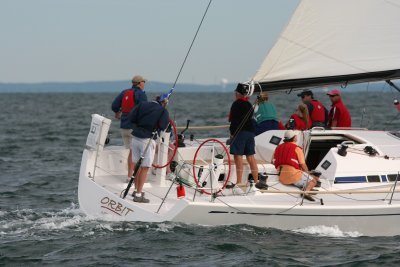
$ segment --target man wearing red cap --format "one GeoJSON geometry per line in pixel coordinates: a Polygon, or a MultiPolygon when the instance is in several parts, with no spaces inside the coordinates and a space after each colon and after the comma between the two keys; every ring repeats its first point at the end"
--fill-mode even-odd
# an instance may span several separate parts
{"type": "Polygon", "coordinates": [[[328,116],[328,127],[351,127],[351,117],[349,112],[347,108],[342,101],[341,96],[341,92],[337,89],[333,89],[327,93],[332,103],[332,106],[328,116]]]}

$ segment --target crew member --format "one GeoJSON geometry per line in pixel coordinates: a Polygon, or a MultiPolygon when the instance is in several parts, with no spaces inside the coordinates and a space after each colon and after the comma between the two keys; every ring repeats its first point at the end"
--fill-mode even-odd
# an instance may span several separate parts
{"type": "Polygon", "coordinates": [[[296,96],[302,97],[301,98],[303,103],[307,105],[308,111],[311,121],[311,127],[326,127],[328,118],[328,111],[321,102],[315,99],[312,91],[310,90],[305,90],[296,96]]]}
{"type": "Polygon", "coordinates": [[[255,134],[258,135],[266,131],[271,130],[277,130],[278,128],[278,122],[276,109],[274,104],[269,101],[269,97],[267,92],[261,92],[256,101],[257,105],[255,109],[256,128],[255,134]]]}
{"type": "Polygon", "coordinates": [[[156,144],[154,140],[156,137],[154,132],[164,130],[167,128],[169,121],[169,113],[165,108],[168,102],[168,94],[164,94],[164,95],[156,97],[155,101],[147,102],[143,102],[137,105],[128,116],[128,120],[133,124],[132,139],[132,153],[133,169],[139,161],[141,157],[143,158],[135,178],[135,189],[133,202],[150,203],[149,199],[144,198],[143,186],[146,180],[148,171],[152,164],[154,157],[156,144]]]}
{"type": "Polygon", "coordinates": [[[132,135],[131,136],[132,128],[132,124],[128,119],[128,115],[135,105],[138,105],[139,103],[147,101],[147,97],[145,91],[144,91],[146,79],[139,75],[137,75],[132,78],[132,87],[128,89],[123,90],[114,100],[112,104],[111,108],[115,113],[115,118],[121,121],[120,123],[121,133],[125,148],[129,149],[128,160],[127,162],[128,166],[128,179],[130,178],[133,172],[132,159],[132,153],[131,149],[132,135]]]}
{"type": "Polygon", "coordinates": [[[333,89],[327,93],[332,103],[332,106],[330,112],[329,111],[328,127],[351,127],[351,117],[349,112],[347,108],[344,104],[341,98],[341,92],[337,89],[333,89]]]}
{"type": "Polygon", "coordinates": [[[286,129],[299,130],[303,131],[311,128],[311,122],[308,111],[307,106],[304,104],[299,104],[299,105],[294,114],[292,114],[289,120],[286,125],[286,129]]]}
{"type": "MultiPolygon", "coordinates": [[[[284,135],[284,143],[278,145],[274,152],[273,158],[273,162],[276,168],[279,172],[279,179],[282,184],[289,185],[293,185],[302,189],[306,191],[311,191],[313,187],[317,184],[318,178],[308,173],[308,168],[305,162],[305,159],[303,151],[296,143],[297,141],[297,132],[292,130],[287,130],[284,135]]],[[[308,194],[304,194],[304,198],[311,201],[316,201],[308,194]]]]}
{"type": "Polygon", "coordinates": [[[232,104],[229,115],[231,141],[230,146],[230,154],[234,154],[234,160],[236,168],[236,178],[237,176],[236,184],[242,184],[243,166],[243,155],[245,155],[250,167],[252,175],[256,183],[258,182],[258,167],[254,156],[255,152],[255,123],[253,119],[253,108],[249,101],[249,99],[244,88],[238,87],[235,91],[235,100],[232,104]]]}

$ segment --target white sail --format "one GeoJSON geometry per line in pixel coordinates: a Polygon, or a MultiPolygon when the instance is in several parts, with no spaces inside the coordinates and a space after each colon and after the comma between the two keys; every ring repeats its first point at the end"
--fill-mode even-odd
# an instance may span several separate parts
{"type": "MultiPolygon", "coordinates": [[[[363,78],[368,81],[368,74],[374,76],[370,80],[376,80],[376,73],[386,71],[393,71],[388,74],[382,75],[383,79],[394,78],[399,75],[400,63],[400,0],[302,0],[288,24],[258,70],[253,79],[257,83],[274,86],[274,82],[286,81],[285,85],[281,85],[281,88],[305,87],[314,84],[303,81],[323,80],[330,81],[329,77],[343,76],[340,80],[332,79],[337,82],[346,82],[363,78]],[[302,81],[301,85],[297,85],[293,81],[302,81]]],[[[313,85],[324,84],[320,82],[313,85]]]]}

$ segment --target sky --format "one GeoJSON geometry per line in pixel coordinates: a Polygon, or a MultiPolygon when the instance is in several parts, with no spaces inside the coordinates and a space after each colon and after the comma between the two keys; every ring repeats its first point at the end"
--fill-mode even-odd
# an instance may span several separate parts
{"type": "MultiPolygon", "coordinates": [[[[152,81],[165,82],[173,84],[176,78],[206,8],[210,0],[10,0],[0,0],[0,83],[78,82],[89,81],[111,81],[130,80],[133,75],[139,74],[152,81]]],[[[213,0],[180,76],[177,83],[213,84],[246,81],[253,77],[266,55],[285,26],[298,3],[298,0],[213,0]]]]}

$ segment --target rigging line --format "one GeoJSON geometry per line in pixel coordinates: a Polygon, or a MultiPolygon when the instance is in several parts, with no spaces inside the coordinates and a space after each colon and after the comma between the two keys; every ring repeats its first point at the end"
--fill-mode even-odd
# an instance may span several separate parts
{"type": "Polygon", "coordinates": [[[396,119],[400,117],[400,112],[397,114],[398,115],[393,118],[392,119],[392,120],[387,123],[387,127],[386,126],[384,130],[385,132],[387,128],[389,126],[390,126],[391,123],[396,119]]]}
{"type": "MultiPolygon", "coordinates": [[[[175,87],[182,71],[188,57],[194,43],[199,31],[201,27],[205,17],[211,4],[212,0],[210,0],[204,13],[200,23],[198,27],[194,37],[189,48],[182,64],[179,71],[174,83],[171,90],[173,90],[175,87]]],[[[171,93],[172,95],[172,92],[171,93]]]]}
{"type": "MultiPolygon", "coordinates": [[[[247,212],[241,209],[231,205],[221,199],[221,197],[216,197],[216,199],[226,206],[243,214],[252,214],[251,212],[247,212]]],[[[279,215],[287,212],[291,210],[300,204],[301,203],[294,203],[294,205],[289,207],[289,208],[281,210],[281,211],[274,213],[268,214],[268,216],[270,216],[279,215]]]]}
{"type": "MultiPolygon", "coordinates": [[[[367,101],[364,101],[364,105],[363,105],[361,118],[360,127],[364,127],[363,126],[364,115],[366,114],[366,105],[367,101]]],[[[369,87],[370,83],[368,81],[367,86],[367,94],[366,92],[365,97],[366,99],[369,92],[369,87]]],[[[366,126],[367,128],[368,124],[367,122],[365,128],[366,126]]]]}

